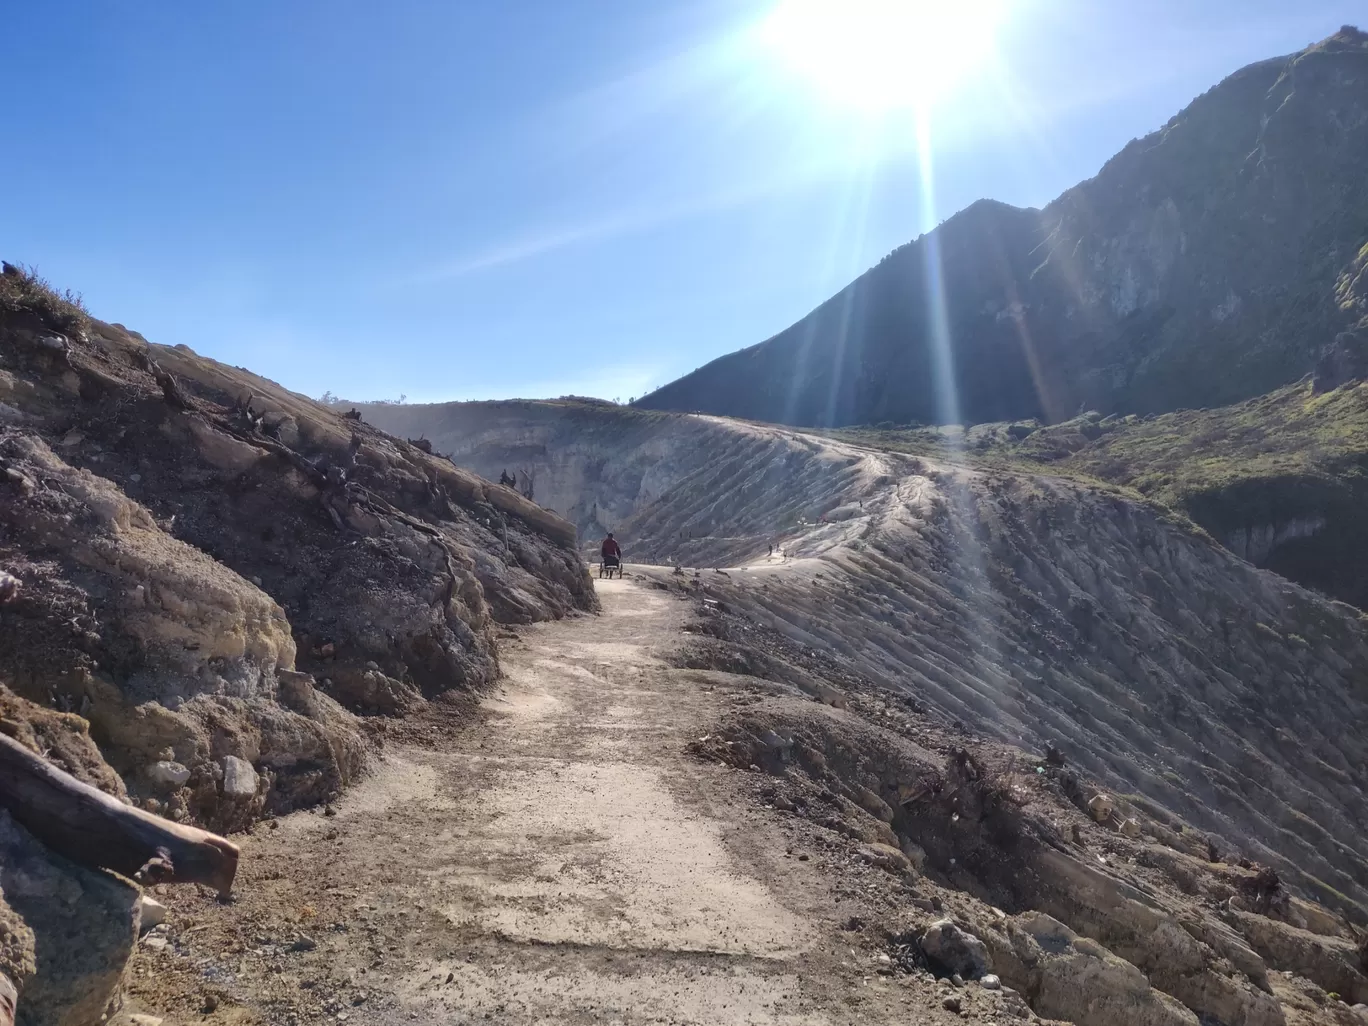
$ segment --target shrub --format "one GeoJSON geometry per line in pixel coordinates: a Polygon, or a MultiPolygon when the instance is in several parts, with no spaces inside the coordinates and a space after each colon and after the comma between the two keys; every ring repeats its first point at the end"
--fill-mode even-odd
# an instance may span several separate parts
{"type": "Polygon", "coordinates": [[[69,290],[59,292],[32,267],[13,265],[6,262],[0,275],[0,312],[8,314],[29,314],[35,316],[47,327],[68,335],[81,336],[89,326],[90,318],[80,295],[69,290]]]}

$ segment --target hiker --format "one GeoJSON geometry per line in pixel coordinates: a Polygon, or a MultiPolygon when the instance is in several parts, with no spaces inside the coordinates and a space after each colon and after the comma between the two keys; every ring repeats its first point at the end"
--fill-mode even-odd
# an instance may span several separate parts
{"type": "Polygon", "coordinates": [[[604,563],[616,564],[620,562],[621,558],[621,550],[619,545],[616,541],[612,532],[608,532],[601,546],[601,556],[604,563]]]}

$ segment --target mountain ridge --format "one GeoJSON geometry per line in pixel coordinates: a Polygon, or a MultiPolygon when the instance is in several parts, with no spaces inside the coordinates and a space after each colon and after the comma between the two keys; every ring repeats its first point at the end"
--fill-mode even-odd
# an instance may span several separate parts
{"type": "Polygon", "coordinates": [[[1249,64],[1201,95],[1158,130],[1125,146],[1098,171],[1039,210],[982,199],[888,256],[795,324],[762,342],[717,359],[636,402],[644,409],[692,410],[800,426],[1068,418],[1083,409],[1146,413],[1230,403],[1286,385],[1308,372],[1337,333],[1353,326],[1352,312],[1335,293],[1368,235],[1368,185],[1356,171],[1368,157],[1368,35],[1348,26],[1328,39],[1295,54],[1249,64]],[[943,281],[945,344],[939,350],[934,325],[940,314],[930,292],[943,281]]]}

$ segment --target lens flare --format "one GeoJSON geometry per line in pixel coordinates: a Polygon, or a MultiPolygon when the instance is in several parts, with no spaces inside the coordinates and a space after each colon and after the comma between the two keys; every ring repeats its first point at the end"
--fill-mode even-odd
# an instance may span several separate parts
{"type": "Polygon", "coordinates": [[[931,105],[991,61],[996,38],[1006,13],[1006,0],[781,0],[760,23],[760,40],[787,69],[808,80],[823,97],[842,105],[875,113],[931,105]]]}

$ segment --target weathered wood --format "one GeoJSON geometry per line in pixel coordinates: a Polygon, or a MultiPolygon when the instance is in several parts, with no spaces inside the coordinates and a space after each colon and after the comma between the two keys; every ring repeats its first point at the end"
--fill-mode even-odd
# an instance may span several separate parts
{"type": "Polygon", "coordinates": [[[230,892],[238,863],[239,847],[207,831],[171,822],[125,804],[58,769],[10,737],[0,734],[0,805],[51,850],[84,866],[111,870],[144,883],[198,883],[213,886],[224,896],[230,892]]]}

